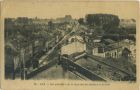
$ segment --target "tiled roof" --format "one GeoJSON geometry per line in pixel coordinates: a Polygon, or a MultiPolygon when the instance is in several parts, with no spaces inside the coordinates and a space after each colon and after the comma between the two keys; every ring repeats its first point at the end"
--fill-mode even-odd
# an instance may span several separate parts
{"type": "MultiPolygon", "coordinates": [[[[117,49],[128,46],[132,44],[134,44],[134,42],[128,42],[127,40],[123,40],[121,41],[112,43],[108,45],[106,45],[103,43],[94,43],[92,44],[92,48],[98,48],[99,47],[104,48],[104,52],[113,50],[117,49]]],[[[110,40],[109,39],[109,41],[110,41],[110,40]]]]}
{"type": "Polygon", "coordinates": [[[102,43],[95,43],[91,46],[94,48],[101,47],[106,47],[106,45],[102,43]]]}
{"type": "Polygon", "coordinates": [[[115,43],[116,42],[111,39],[104,39],[104,41],[105,41],[111,44],[111,43],[115,43]]]}

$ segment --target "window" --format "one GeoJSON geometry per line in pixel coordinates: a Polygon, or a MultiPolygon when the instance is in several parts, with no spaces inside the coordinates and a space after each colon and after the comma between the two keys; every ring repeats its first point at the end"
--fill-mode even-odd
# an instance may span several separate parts
{"type": "Polygon", "coordinates": [[[104,48],[102,47],[98,47],[98,53],[103,53],[104,52],[104,48]]]}
{"type": "Polygon", "coordinates": [[[105,57],[110,57],[110,54],[108,53],[104,54],[107,56],[105,57]]]}

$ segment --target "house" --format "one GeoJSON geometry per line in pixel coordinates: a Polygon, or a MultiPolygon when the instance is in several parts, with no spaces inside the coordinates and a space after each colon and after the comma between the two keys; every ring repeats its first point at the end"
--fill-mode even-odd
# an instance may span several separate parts
{"type": "Polygon", "coordinates": [[[122,56],[126,50],[127,48],[127,51],[130,51],[128,56],[133,56],[135,59],[136,52],[135,43],[132,41],[127,40],[123,40],[118,42],[113,43],[111,40],[107,40],[107,41],[111,41],[109,45],[108,43],[107,46],[105,42],[105,44],[103,43],[93,44],[93,52],[92,50],[93,54],[93,55],[102,57],[107,58],[109,57],[114,58],[118,58],[122,56]]]}
{"type": "Polygon", "coordinates": [[[26,66],[32,66],[28,64],[30,63],[29,62],[33,59],[31,59],[33,56],[33,50],[34,52],[33,47],[32,41],[28,42],[25,41],[27,40],[20,39],[19,41],[19,37],[18,39],[10,40],[6,41],[5,46],[5,69],[6,73],[10,73],[6,75],[8,75],[13,73],[14,74],[13,76],[14,78],[14,75],[19,74],[19,72],[16,72],[21,69],[21,64],[24,64],[26,68],[26,66]]]}
{"type": "Polygon", "coordinates": [[[68,40],[69,43],[68,44],[61,47],[61,55],[62,55],[66,54],[64,55],[68,54],[66,55],[71,55],[75,53],[77,53],[84,52],[86,49],[86,44],[84,42],[82,37],[75,35],[76,36],[71,36],[68,40]]]}
{"type": "Polygon", "coordinates": [[[65,15],[65,17],[61,17],[57,18],[54,20],[53,19],[53,23],[69,23],[73,21],[73,20],[71,16],[72,15],[65,15]]]}
{"type": "Polygon", "coordinates": [[[50,41],[46,41],[45,43],[45,47],[46,51],[50,50],[54,45],[55,47],[56,42],[55,44],[55,38],[52,38],[50,41]]]}
{"type": "Polygon", "coordinates": [[[10,78],[14,79],[15,77],[15,71],[17,67],[18,66],[20,61],[19,58],[19,53],[17,49],[13,46],[14,45],[9,42],[7,42],[5,46],[5,74],[6,78],[10,78]]]}
{"type": "Polygon", "coordinates": [[[115,43],[115,41],[111,39],[104,39],[100,42],[106,44],[107,45],[115,43]]]}
{"type": "Polygon", "coordinates": [[[102,36],[98,36],[94,38],[93,39],[93,43],[97,43],[101,42],[102,36]]]}
{"type": "Polygon", "coordinates": [[[121,46],[122,44],[123,49],[127,48],[131,53],[130,52],[128,56],[131,58],[131,59],[134,64],[136,63],[136,43],[135,42],[131,40],[125,39],[124,41],[123,39],[120,43],[121,46]]]}
{"type": "Polygon", "coordinates": [[[121,46],[112,44],[113,45],[109,45],[108,44],[107,49],[105,53],[105,57],[108,58],[118,58],[122,56],[122,52],[123,48],[121,46]]]}
{"type": "Polygon", "coordinates": [[[113,47],[115,46],[113,46],[101,45],[100,46],[94,47],[93,50],[93,55],[105,58],[118,58],[123,54],[121,52],[122,48],[118,46],[113,47]]]}
{"type": "Polygon", "coordinates": [[[97,44],[93,44],[92,54],[96,56],[105,57],[105,52],[104,54],[105,50],[105,45],[100,43],[95,43],[97,44]]]}
{"type": "Polygon", "coordinates": [[[114,44],[118,45],[124,49],[126,48],[130,50],[131,52],[131,56],[134,58],[136,58],[136,45],[134,41],[126,39],[122,40],[113,44],[116,45],[114,44]]]}
{"type": "Polygon", "coordinates": [[[71,43],[67,45],[66,45],[61,48],[61,55],[65,54],[70,55],[74,53],[84,52],[86,49],[86,48],[85,44],[78,41],[76,41],[71,43]]]}
{"type": "Polygon", "coordinates": [[[130,56],[131,52],[129,49],[125,48],[124,48],[122,52],[122,56],[123,56],[127,58],[130,56]]]}
{"type": "Polygon", "coordinates": [[[68,40],[69,43],[71,43],[78,40],[79,41],[84,42],[83,38],[81,36],[77,35],[72,35],[74,36],[71,36],[68,40]]]}

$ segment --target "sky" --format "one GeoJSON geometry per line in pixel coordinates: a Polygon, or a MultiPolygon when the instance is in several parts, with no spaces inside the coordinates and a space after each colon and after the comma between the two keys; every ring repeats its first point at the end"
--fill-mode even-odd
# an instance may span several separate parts
{"type": "Polygon", "coordinates": [[[8,0],[10,1],[5,1],[3,6],[4,16],[6,17],[10,17],[14,18],[19,17],[35,17],[37,16],[39,18],[54,18],[63,17],[66,15],[70,15],[74,18],[86,17],[84,16],[87,14],[104,13],[110,14],[114,14],[119,16],[119,18],[129,19],[134,18],[135,20],[138,16],[138,3],[136,2],[116,2],[105,2],[81,1],[56,1],[52,0],[54,1],[34,0],[35,1],[31,0],[17,0],[19,1],[13,0],[8,0]]]}

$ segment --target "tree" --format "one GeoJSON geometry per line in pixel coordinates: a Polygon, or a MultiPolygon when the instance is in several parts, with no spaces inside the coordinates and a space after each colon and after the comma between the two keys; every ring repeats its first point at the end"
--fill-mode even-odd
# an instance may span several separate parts
{"type": "Polygon", "coordinates": [[[51,20],[50,22],[49,20],[48,25],[49,30],[52,30],[54,25],[53,26],[53,22],[51,20]]]}
{"type": "Polygon", "coordinates": [[[89,15],[85,15],[87,16],[85,17],[88,25],[92,25],[93,23],[93,15],[91,14],[87,14],[89,15]]]}
{"type": "Polygon", "coordinates": [[[78,20],[79,24],[84,24],[84,19],[83,18],[79,18],[78,20]]]}
{"type": "Polygon", "coordinates": [[[17,23],[21,25],[25,25],[29,24],[29,20],[28,17],[18,17],[16,20],[17,23]]]}
{"type": "Polygon", "coordinates": [[[119,21],[120,21],[118,17],[118,16],[110,14],[87,14],[86,17],[87,24],[91,25],[102,26],[105,24],[108,24],[112,26],[118,26],[119,25],[119,21]]]}
{"type": "Polygon", "coordinates": [[[16,31],[14,28],[14,19],[10,18],[6,18],[4,24],[5,22],[4,26],[5,30],[5,38],[7,38],[14,34],[16,31]]]}

